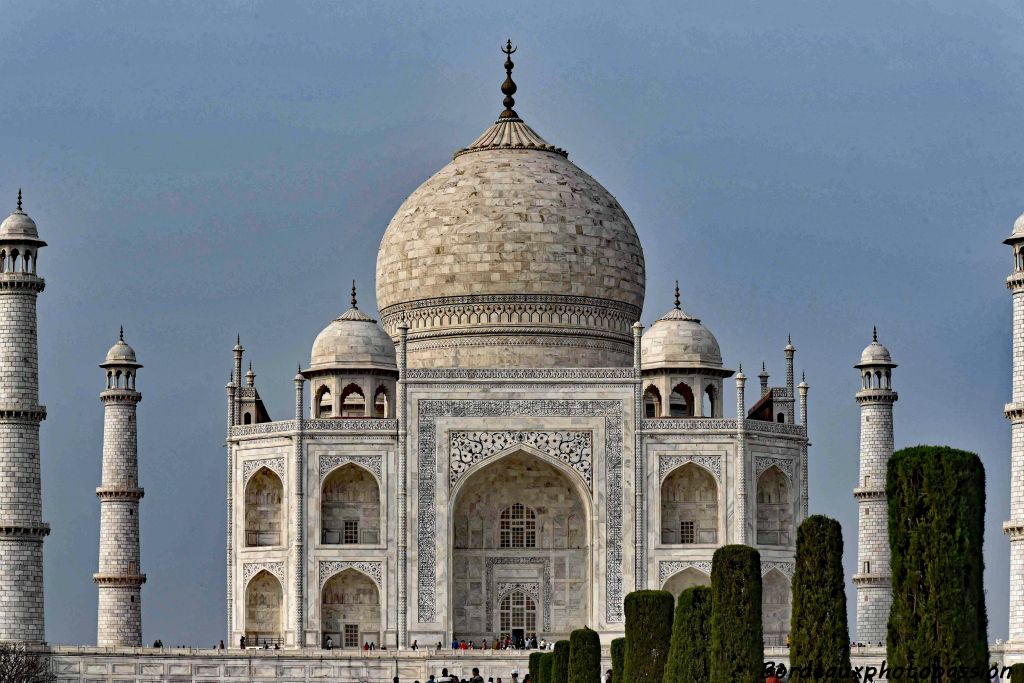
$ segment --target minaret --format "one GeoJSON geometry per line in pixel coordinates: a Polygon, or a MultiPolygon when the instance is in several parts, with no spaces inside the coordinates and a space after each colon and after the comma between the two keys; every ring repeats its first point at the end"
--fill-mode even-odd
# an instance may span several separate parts
{"type": "Polygon", "coordinates": [[[44,290],[44,280],[36,275],[38,250],[47,244],[39,239],[36,224],[22,209],[22,197],[19,189],[17,209],[0,224],[0,335],[0,641],[44,642],[43,560],[42,544],[50,529],[42,520],[40,469],[39,426],[47,413],[38,396],[37,295],[44,290]]]}
{"type": "Polygon", "coordinates": [[[93,576],[99,591],[97,629],[97,645],[102,647],[141,646],[141,586],[147,579],[140,569],[139,523],[138,515],[139,503],[144,494],[138,483],[137,434],[136,410],[142,395],[136,390],[136,374],[141,365],[137,362],[134,350],[123,341],[123,327],[118,342],[109,350],[101,366],[106,372],[106,386],[100,397],[104,405],[104,425],[102,483],[96,491],[100,504],[99,571],[93,576]]]}
{"type": "Polygon", "coordinates": [[[894,449],[893,428],[893,405],[899,397],[891,386],[891,370],[896,367],[888,350],[878,342],[875,330],[872,342],[863,351],[860,362],[855,367],[860,371],[861,389],[854,395],[861,408],[860,435],[860,478],[853,494],[859,504],[858,565],[853,581],[857,589],[857,639],[869,643],[885,642],[888,618],[892,601],[890,563],[887,523],[887,504],[885,491],[887,466],[894,449]]]}
{"type": "Polygon", "coordinates": [[[1006,279],[1006,285],[1012,295],[1012,401],[1004,406],[1004,414],[1011,423],[1010,487],[1010,520],[1004,523],[1004,532],[1008,535],[1010,544],[1009,624],[1008,639],[1014,643],[1024,642],[1024,215],[1016,220],[1011,236],[1003,241],[1014,250],[1014,272],[1006,279]]]}

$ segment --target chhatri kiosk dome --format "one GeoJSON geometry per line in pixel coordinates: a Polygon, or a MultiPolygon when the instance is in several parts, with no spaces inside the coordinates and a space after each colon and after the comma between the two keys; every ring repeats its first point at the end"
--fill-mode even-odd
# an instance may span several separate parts
{"type": "Polygon", "coordinates": [[[611,367],[632,365],[632,325],[640,316],[646,288],[643,249],[631,221],[614,197],[599,183],[569,160],[567,152],[546,142],[521,119],[513,108],[512,61],[506,60],[505,109],[493,125],[410,195],[391,219],[381,243],[376,265],[377,301],[385,330],[397,341],[397,326],[404,318],[409,325],[408,362],[410,367],[611,367]]]}

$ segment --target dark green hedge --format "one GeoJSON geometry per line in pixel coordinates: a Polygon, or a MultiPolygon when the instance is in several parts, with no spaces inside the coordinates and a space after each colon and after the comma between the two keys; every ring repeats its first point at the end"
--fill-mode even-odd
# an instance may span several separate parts
{"type": "Polygon", "coordinates": [[[623,675],[625,664],[625,652],[626,640],[623,636],[612,640],[610,645],[612,669],[612,683],[624,683],[623,675]]]}
{"type": "Polygon", "coordinates": [[[982,463],[976,454],[941,446],[918,446],[897,451],[889,461],[886,487],[893,598],[887,629],[887,655],[889,668],[934,665],[957,665],[979,670],[988,665],[987,618],[983,587],[983,546],[985,499],[985,475],[982,463]]]}
{"type": "Polygon", "coordinates": [[[540,658],[542,657],[543,653],[539,651],[534,651],[529,655],[528,667],[531,681],[535,682],[539,680],[540,672],[540,658]]]}
{"type": "Polygon", "coordinates": [[[654,590],[642,590],[629,593],[625,599],[625,629],[626,647],[623,683],[661,683],[671,640],[674,600],[670,592],[654,590]]]}
{"type": "Polygon", "coordinates": [[[677,601],[674,618],[670,651],[662,683],[682,683],[687,682],[706,683],[709,679],[710,632],[712,600],[711,588],[704,586],[698,586],[683,590],[677,601]]]}
{"type": "Polygon", "coordinates": [[[568,675],[570,652],[570,641],[566,640],[560,640],[555,643],[553,655],[551,675],[551,683],[558,681],[563,683],[568,680],[568,675]]]}
{"type": "Polygon", "coordinates": [[[552,675],[552,671],[554,656],[553,652],[546,652],[541,655],[539,670],[538,683],[553,683],[552,675]]]}
{"type": "Polygon", "coordinates": [[[752,683],[761,679],[763,662],[762,590],[759,553],[753,548],[743,545],[728,545],[720,548],[714,553],[712,567],[712,600],[710,680],[716,683],[752,683]]]}
{"type": "Polygon", "coordinates": [[[847,610],[844,572],[842,563],[843,547],[842,530],[839,521],[820,515],[814,515],[806,519],[798,528],[795,570],[792,586],[791,653],[792,681],[840,681],[848,683],[851,677],[850,640],[847,622],[847,610]]]}
{"type": "Polygon", "coordinates": [[[601,656],[600,639],[598,633],[588,628],[573,630],[570,636],[570,648],[568,672],[568,683],[593,683],[601,680],[601,656]]]}

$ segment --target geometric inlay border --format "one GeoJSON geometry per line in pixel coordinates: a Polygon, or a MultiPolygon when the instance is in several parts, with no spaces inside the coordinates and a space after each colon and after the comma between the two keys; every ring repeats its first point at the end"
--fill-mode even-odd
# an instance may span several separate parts
{"type": "Polygon", "coordinates": [[[382,475],[382,456],[378,455],[356,456],[358,455],[321,455],[319,459],[319,476],[321,483],[331,471],[343,465],[350,463],[364,468],[375,474],[379,481],[382,475]]]}
{"type": "Polygon", "coordinates": [[[787,475],[791,482],[795,480],[793,459],[789,458],[778,458],[766,456],[756,456],[755,461],[755,471],[754,476],[755,480],[770,467],[775,466],[780,470],[787,475]]]}
{"type": "Polygon", "coordinates": [[[368,576],[376,583],[378,588],[382,590],[382,581],[383,563],[379,561],[319,561],[319,584],[322,591],[327,580],[333,576],[347,569],[354,569],[368,576]]]}
{"type": "Polygon", "coordinates": [[[660,479],[663,480],[668,473],[680,466],[691,462],[701,466],[710,471],[720,483],[722,476],[722,457],[718,455],[661,455],[659,458],[659,471],[660,479]]]}
{"type": "Polygon", "coordinates": [[[450,436],[450,490],[473,465],[517,445],[527,445],[564,462],[580,475],[592,491],[592,431],[560,431],[451,431],[450,436]]]}
{"type": "Polygon", "coordinates": [[[418,482],[417,491],[417,618],[419,623],[434,623],[436,619],[437,543],[438,536],[436,507],[437,487],[436,477],[437,437],[437,419],[459,417],[475,418],[486,417],[598,417],[605,419],[605,495],[606,513],[605,584],[606,622],[623,623],[623,508],[622,487],[623,433],[623,402],[618,400],[574,399],[468,400],[425,399],[418,402],[417,424],[418,428],[417,459],[418,482]]]}
{"type": "Polygon", "coordinates": [[[710,577],[712,566],[711,561],[663,561],[659,563],[659,585],[664,586],[666,581],[674,575],[689,568],[695,569],[710,577]]]}
{"type": "Polygon", "coordinates": [[[283,585],[285,581],[285,569],[284,562],[262,562],[260,563],[247,563],[243,564],[243,585],[247,585],[252,578],[263,569],[274,575],[283,585]]]}
{"type": "Polygon", "coordinates": [[[285,478],[285,461],[283,457],[272,458],[253,460],[247,460],[243,461],[243,483],[247,483],[249,478],[258,470],[265,467],[277,474],[283,481],[285,478]]]}
{"type": "Polygon", "coordinates": [[[773,569],[780,570],[788,579],[792,580],[795,570],[795,564],[792,562],[766,561],[761,564],[761,574],[763,578],[766,574],[773,569]]]}

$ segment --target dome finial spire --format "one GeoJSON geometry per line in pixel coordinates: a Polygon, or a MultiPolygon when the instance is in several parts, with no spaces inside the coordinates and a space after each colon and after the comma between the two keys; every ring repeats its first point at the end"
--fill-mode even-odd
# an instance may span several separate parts
{"type": "Polygon", "coordinates": [[[674,296],[675,294],[674,303],[674,307],[677,311],[681,309],[679,283],[676,279],[675,284],[674,296]]]}
{"type": "Polygon", "coordinates": [[[22,203],[22,190],[20,187],[18,191],[17,204],[17,211],[21,211],[23,210],[22,203]]]}
{"type": "Polygon", "coordinates": [[[357,308],[356,284],[356,282],[353,278],[351,292],[351,300],[350,298],[352,308],[357,308]]]}
{"type": "Polygon", "coordinates": [[[120,326],[119,335],[119,340],[123,342],[124,333],[123,332],[123,325],[120,326]]]}
{"type": "Polygon", "coordinates": [[[873,342],[877,342],[877,326],[873,325],[873,342]]]}
{"type": "Polygon", "coordinates": [[[499,116],[499,119],[519,118],[513,107],[515,103],[513,96],[517,92],[517,87],[512,78],[512,72],[514,64],[510,57],[517,49],[517,47],[513,47],[509,38],[506,44],[501,51],[506,55],[506,59],[504,63],[504,67],[506,71],[506,78],[501,87],[501,91],[505,96],[503,102],[505,108],[499,116]]]}

